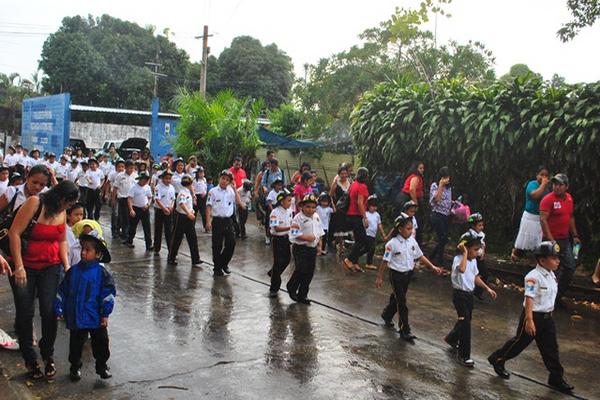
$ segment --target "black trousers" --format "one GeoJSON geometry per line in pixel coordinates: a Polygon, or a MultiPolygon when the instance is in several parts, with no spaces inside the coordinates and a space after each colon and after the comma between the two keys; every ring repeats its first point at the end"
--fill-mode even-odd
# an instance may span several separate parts
{"type": "Polygon", "coordinates": [[[114,238],[115,238],[119,235],[120,227],[120,222],[118,216],[118,202],[115,203],[115,204],[111,206],[111,233],[113,237],[114,238]]]}
{"type": "Polygon", "coordinates": [[[95,329],[70,330],[69,351],[69,360],[72,369],[80,368],[82,364],[81,361],[82,351],[89,334],[91,338],[92,351],[96,364],[96,371],[99,372],[106,368],[106,364],[110,356],[108,332],[106,326],[95,329]]]}
{"type": "Polygon", "coordinates": [[[225,268],[227,268],[235,249],[235,235],[233,225],[233,221],[231,217],[213,217],[212,224],[212,247],[214,271],[221,271],[225,268]]]}
{"type": "Polygon", "coordinates": [[[360,257],[368,251],[367,244],[367,239],[366,230],[364,226],[362,216],[347,216],[349,228],[352,230],[355,242],[348,257],[348,258],[353,264],[357,264],[360,257]]]}
{"type": "Polygon", "coordinates": [[[449,240],[449,225],[450,221],[449,216],[444,215],[436,212],[432,212],[430,219],[432,227],[436,234],[436,245],[433,249],[430,254],[430,259],[434,264],[438,266],[443,266],[444,252],[445,247],[449,240]]]}
{"type": "Polygon", "coordinates": [[[100,210],[102,206],[101,191],[100,189],[87,189],[86,214],[88,219],[99,220],[100,214],[100,210]]]}
{"type": "Polygon", "coordinates": [[[129,219],[128,198],[118,198],[118,219],[119,223],[118,227],[120,230],[119,234],[122,239],[126,239],[129,234],[129,219]]]}
{"type": "Polygon", "coordinates": [[[26,364],[30,365],[36,362],[37,355],[33,346],[33,319],[35,312],[35,300],[37,296],[39,303],[39,311],[41,319],[42,336],[39,342],[39,346],[42,359],[46,360],[54,356],[54,345],[57,333],[57,323],[53,306],[59,285],[61,265],[55,265],[39,270],[25,268],[27,283],[25,287],[17,286],[14,277],[9,278],[14,297],[16,314],[16,328],[21,354],[26,364]]]}
{"type": "Polygon", "coordinates": [[[165,215],[162,209],[158,208],[154,208],[155,212],[154,224],[154,243],[153,247],[155,252],[160,252],[162,244],[162,236],[164,231],[165,242],[166,242],[168,247],[170,247],[170,243],[172,236],[173,228],[172,224],[173,220],[171,215],[165,215]]]}
{"type": "MultiPolygon", "coordinates": [[[[187,216],[175,211],[175,221],[173,229],[172,239],[169,246],[168,261],[175,261],[175,257],[176,257],[184,235],[185,235],[190,251],[192,261],[192,265],[200,262],[197,237],[195,229],[195,221],[190,220],[187,216]]],[[[170,216],[165,216],[164,219],[170,219],[170,216]]]]}
{"type": "MultiPolygon", "coordinates": [[[[479,275],[482,281],[487,284],[487,282],[489,278],[489,272],[487,268],[486,263],[485,261],[479,258],[477,258],[477,266],[479,273],[479,275]]],[[[474,290],[473,294],[477,296],[481,296],[484,292],[484,288],[477,286],[476,286],[474,290]]]]}
{"type": "Polygon", "coordinates": [[[557,239],[556,242],[560,247],[560,251],[559,255],[560,263],[559,267],[556,273],[556,277],[558,282],[558,291],[556,299],[556,303],[560,302],[568,289],[573,277],[576,266],[576,262],[573,255],[572,249],[572,245],[569,239],[557,239]]]}
{"type": "Polygon", "coordinates": [[[317,249],[315,248],[294,244],[292,247],[292,252],[295,264],[295,269],[287,284],[287,291],[297,295],[298,299],[306,299],[309,291],[309,287],[313,277],[316,264],[317,249]]]}
{"type": "Polygon", "coordinates": [[[550,373],[550,378],[554,380],[558,380],[563,378],[564,370],[560,362],[559,355],[559,351],[556,334],[556,328],[551,313],[540,313],[534,312],[533,317],[536,330],[536,336],[532,337],[525,332],[525,313],[522,312],[517,330],[516,336],[506,342],[503,347],[494,352],[490,357],[498,363],[503,365],[507,361],[517,356],[534,340],[535,340],[543,360],[544,364],[550,373]]]}
{"type": "Polygon", "coordinates": [[[141,220],[142,224],[146,249],[150,249],[152,246],[151,231],[150,218],[150,214],[149,209],[145,209],[138,207],[132,207],[135,213],[135,217],[130,217],[129,222],[129,235],[125,242],[132,244],[137,230],[137,225],[141,220]]]}
{"type": "Polygon", "coordinates": [[[201,216],[202,223],[204,228],[206,227],[206,206],[207,196],[202,196],[197,194],[196,197],[196,203],[194,207],[196,217],[199,213],[201,216]]]}
{"type": "Polygon", "coordinates": [[[473,293],[455,289],[453,291],[453,303],[458,315],[458,319],[455,325],[446,338],[451,343],[458,343],[458,352],[461,358],[466,359],[470,358],[471,354],[471,324],[474,298],[473,293]]]}
{"type": "Polygon", "coordinates": [[[373,264],[373,260],[376,247],[376,238],[367,235],[366,237],[367,255],[367,259],[366,263],[371,265],[373,264]]]}
{"type": "Polygon", "coordinates": [[[291,246],[287,235],[283,236],[272,236],[273,265],[271,272],[271,277],[270,292],[278,292],[281,286],[281,275],[285,270],[289,264],[291,259],[291,246]]]}
{"type": "Polygon", "coordinates": [[[89,188],[85,187],[79,187],[79,200],[78,198],[79,203],[83,205],[85,210],[86,210],[87,213],[87,204],[88,198],[89,188]]]}
{"type": "MultiPolygon", "coordinates": [[[[244,237],[246,237],[246,224],[248,217],[249,213],[247,209],[242,209],[238,207],[237,210],[237,220],[238,226],[237,224],[239,231],[239,236],[244,237]]],[[[236,236],[238,232],[238,231],[236,231],[236,236]]]]}
{"type": "Polygon", "coordinates": [[[406,302],[406,295],[410,281],[414,271],[401,272],[391,269],[390,268],[389,277],[391,286],[393,291],[390,296],[388,304],[383,310],[382,317],[387,320],[392,320],[397,311],[399,315],[399,326],[401,331],[407,333],[411,331],[408,318],[409,312],[406,302]]]}

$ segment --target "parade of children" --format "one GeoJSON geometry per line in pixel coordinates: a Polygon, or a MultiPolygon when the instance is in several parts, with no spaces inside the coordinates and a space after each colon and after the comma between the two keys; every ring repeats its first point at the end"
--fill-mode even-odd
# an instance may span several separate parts
{"type": "MultiPolygon", "coordinates": [[[[416,292],[423,289],[423,284],[410,285],[419,273],[433,285],[428,290],[445,290],[451,298],[432,294],[432,304],[453,305],[455,312],[444,321],[451,332],[428,332],[437,337],[435,345],[451,353],[458,369],[468,371],[476,365],[478,341],[477,305],[484,305],[487,313],[496,306],[497,291],[504,296],[494,254],[497,231],[480,211],[465,216],[461,223],[451,222],[456,198],[450,187],[450,169],[442,166],[428,193],[423,193],[423,176],[418,176],[420,198],[430,196],[430,206],[402,195],[403,203],[394,205],[395,195],[378,192],[368,169],[362,166],[353,175],[347,165],[336,166],[331,176],[337,175],[330,186],[320,174],[306,162],[295,161],[293,177],[281,169],[273,151],[269,151],[265,162],[235,156],[219,170],[206,170],[200,154],[177,158],[152,161],[149,152],[141,162],[102,152],[86,157],[67,147],[57,163],[53,153],[38,159],[39,150],[24,154],[14,145],[0,170],[0,216],[16,214],[14,229],[31,234],[25,220],[39,219],[38,203],[58,190],[71,190],[69,201],[60,203],[61,230],[53,233],[56,242],[43,267],[37,266],[33,255],[12,257],[3,249],[9,265],[0,257],[1,272],[9,275],[21,321],[17,329],[30,379],[53,378],[55,357],[73,382],[85,379],[86,342],[89,335],[96,374],[102,379],[111,378],[110,355],[124,350],[111,344],[108,333],[110,314],[122,312],[115,307],[117,291],[114,283],[123,277],[111,273],[111,255],[149,260],[157,268],[209,275],[210,282],[230,282],[247,278],[246,262],[259,260],[261,276],[251,278],[264,285],[260,295],[277,304],[286,304],[305,309],[312,304],[324,304],[319,293],[326,281],[351,280],[358,285],[367,281],[372,292],[361,289],[352,294],[366,303],[384,306],[380,314],[360,315],[363,320],[373,321],[372,331],[412,344],[419,343],[409,319],[410,309],[420,306],[416,292]],[[34,337],[29,311],[38,295],[45,339],[52,336],[48,313],[54,312],[54,319],[64,320],[69,331],[68,354],[53,355],[49,343],[40,340],[45,372],[36,364],[32,346],[34,337]],[[26,279],[37,280],[38,289],[30,288],[26,307],[18,295],[26,279]],[[29,159],[24,171],[16,172],[17,156],[29,159]],[[385,304],[381,304],[383,293],[376,288],[391,292],[385,304]],[[43,275],[55,268],[56,282],[43,275]],[[424,243],[417,243],[417,228],[424,243]],[[426,275],[423,266],[438,276],[426,275]],[[53,307],[43,303],[55,298],[53,307]],[[109,228],[113,238],[104,239],[109,228]],[[420,218],[431,211],[431,219],[420,218]],[[144,232],[136,232],[140,221],[144,232]],[[347,259],[341,254],[351,248],[347,259]]],[[[581,245],[573,216],[573,203],[565,173],[548,178],[548,170],[541,166],[537,179],[526,185],[526,206],[514,251],[504,255],[532,268],[524,279],[524,299],[516,335],[486,359],[502,380],[511,376],[504,366],[535,340],[549,374],[548,386],[571,394],[558,353],[558,329],[553,320],[554,307],[559,308],[574,275],[576,255],[581,245]]],[[[600,259],[591,276],[590,286],[600,286],[600,259]]],[[[418,322],[428,317],[416,312],[411,318],[418,322]]],[[[36,223],[33,233],[47,225],[36,223]]],[[[415,324],[419,335],[422,325],[415,324]]]]}

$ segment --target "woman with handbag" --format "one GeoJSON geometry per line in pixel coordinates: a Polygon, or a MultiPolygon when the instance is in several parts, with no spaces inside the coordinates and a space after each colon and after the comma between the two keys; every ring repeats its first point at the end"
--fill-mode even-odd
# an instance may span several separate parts
{"type": "Polygon", "coordinates": [[[334,212],[331,216],[328,234],[331,237],[327,240],[335,239],[338,253],[341,257],[344,251],[344,239],[351,234],[351,229],[348,227],[346,214],[349,203],[348,193],[351,183],[351,179],[349,176],[349,172],[346,166],[341,166],[338,171],[338,175],[334,179],[331,185],[329,194],[332,199],[332,203],[334,212]]]}
{"type": "Polygon", "coordinates": [[[57,322],[53,309],[53,303],[56,296],[60,278],[60,269],[69,270],[66,234],[66,209],[72,206],[77,200],[79,192],[77,186],[69,181],[64,181],[39,196],[29,196],[17,213],[8,232],[13,271],[10,282],[14,294],[16,313],[16,327],[20,345],[20,349],[31,379],[52,378],[56,373],[53,356],[57,327],[57,322]],[[41,318],[42,336],[39,342],[40,352],[45,364],[45,370],[43,375],[37,361],[37,355],[33,347],[33,320],[36,294],[39,299],[39,310],[41,318]]]}

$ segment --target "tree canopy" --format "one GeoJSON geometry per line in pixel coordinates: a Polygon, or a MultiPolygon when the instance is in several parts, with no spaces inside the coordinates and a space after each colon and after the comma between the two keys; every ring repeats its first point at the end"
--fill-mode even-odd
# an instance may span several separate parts
{"type": "Polygon", "coordinates": [[[212,82],[207,82],[207,90],[219,91],[225,88],[230,89],[239,96],[264,99],[268,107],[274,108],[287,101],[293,82],[293,65],[290,57],[275,44],[263,46],[260,41],[249,36],[241,36],[233,39],[230,46],[222,51],[218,58],[212,61],[212,69],[209,61],[208,75],[213,75],[212,82]]]}
{"type": "Polygon", "coordinates": [[[600,2],[597,0],[567,0],[567,6],[572,15],[572,20],[564,24],[557,33],[558,37],[564,42],[572,40],[583,28],[591,26],[600,18],[600,2]]]}

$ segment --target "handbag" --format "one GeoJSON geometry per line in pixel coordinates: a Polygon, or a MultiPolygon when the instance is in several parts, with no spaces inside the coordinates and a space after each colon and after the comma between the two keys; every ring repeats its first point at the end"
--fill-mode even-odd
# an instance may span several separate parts
{"type": "MultiPolygon", "coordinates": [[[[18,192],[16,193],[9,204],[0,216],[0,249],[6,256],[11,257],[11,252],[8,232],[20,207],[14,210],[14,206],[18,192]]],[[[36,224],[40,214],[41,213],[42,203],[40,202],[34,215],[21,235],[21,248],[22,254],[27,248],[28,240],[33,226],[36,224]]]]}

